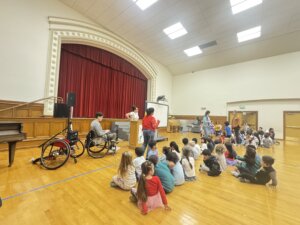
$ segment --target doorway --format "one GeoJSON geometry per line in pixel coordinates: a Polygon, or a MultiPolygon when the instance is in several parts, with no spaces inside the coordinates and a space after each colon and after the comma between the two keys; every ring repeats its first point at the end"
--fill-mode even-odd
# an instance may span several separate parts
{"type": "Polygon", "coordinates": [[[291,141],[300,142],[300,111],[284,111],[284,140],[291,141]]]}

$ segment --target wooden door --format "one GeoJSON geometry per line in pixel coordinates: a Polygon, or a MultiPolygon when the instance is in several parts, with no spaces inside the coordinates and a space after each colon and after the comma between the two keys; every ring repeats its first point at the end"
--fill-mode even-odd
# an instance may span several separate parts
{"type": "Polygon", "coordinates": [[[288,141],[293,141],[300,142],[300,113],[299,111],[297,112],[284,112],[284,139],[288,141]]]}
{"type": "MultiPolygon", "coordinates": [[[[252,130],[257,130],[258,126],[258,112],[256,111],[236,111],[237,114],[240,119],[241,123],[241,129],[246,122],[252,130]]],[[[229,120],[230,125],[233,117],[233,111],[229,111],[229,112],[228,116],[229,120]]]]}

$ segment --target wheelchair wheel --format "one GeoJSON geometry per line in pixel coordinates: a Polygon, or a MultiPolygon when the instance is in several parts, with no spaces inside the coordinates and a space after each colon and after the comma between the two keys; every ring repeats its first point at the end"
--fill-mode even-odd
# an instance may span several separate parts
{"type": "Polygon", "coordinates": [[[40,160],[42,165],[46,168],[50,170],[53,170],[58,168],[64,165],[68,159],[70,155],[70,145],[65,141],[61,139],[52,139],[43,146],[42,151],[41,158],[40,160]]]}
{"type": "Polygon", "coordinates": [[[79,140],[78,140],[75,145],[72,145],[71,148],[71,152],[70,156],[74,158],[78,158],[78,157],[82,156],[85,150],[84,144],[79,140]]]}
{"type": "Polygon", "coordinates": [[[108,151],[105,151],[107,143],[106,141],[100,142],[102,143],[95,144],[95,142],[93,141],[89,141],[91,142],[87,143],[87,151],[89,155],[90,156],[94,158],[101,158],[105,156],[107,152],[108,151]]]}

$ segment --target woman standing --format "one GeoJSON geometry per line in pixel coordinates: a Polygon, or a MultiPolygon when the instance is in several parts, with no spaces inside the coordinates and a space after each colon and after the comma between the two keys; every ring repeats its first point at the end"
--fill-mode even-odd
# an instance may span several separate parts
{"type": "Polygon", "coordinates": [[[209,117],[210,111],[206,111],[204,117],[203,115],[202,124],[203,122],[204,137],[209,137],[211,134],[211,121],[209,117]]]}
{"type": "Polygon", "coordinates": [[[125,115],[127,119],[130,119],[131,121],[135,121],[139,120],[138,107],[137,108],[134,104],[132,107],[132,111],[130,112],[125,115]]]}
{"type": "Polygon", "coordinates": [[[145,152],[145,150],[146,148],[149,143],[149,142],[154,140],[155,132],[160,122],[158,119],[157,121],[153,115],[154,113],[154,108],[151,107],[146,110],[146,114],[148,114],[143,118],[142,123],[142,127],[144,139],[143,147],[145,152]]]}

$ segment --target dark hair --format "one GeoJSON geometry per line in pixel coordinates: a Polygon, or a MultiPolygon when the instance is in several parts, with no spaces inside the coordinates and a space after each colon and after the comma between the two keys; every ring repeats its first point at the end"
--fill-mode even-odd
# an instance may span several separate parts
{"type": "Polygon", "coordinates": [[[176,152],[180,153],[179,147],[176,143],[173,147],[173,148],[176,152]]]}
{"type": "Polygon", "coordinates": [[[212,153],[214,150],[214,145],[210,142],[208,143],[207,144],[207,149],[212,153]]]}
{"type": "Polygon", "coordinates": [[[205,117],[206,116],[211,113],[210,112],[208,109],[205,113],[205,117]]]}
{"type": "Polygon", "coordinates": [[[221,144],[222,142],[220,138],[218,138],[214,140],[214,144],[217,145],[217,144],[221,144]]]}
{"type": "Polygon", "coordinates": [[[265,134],[264,132],[264,138],[269,138],[270,137],[270,133],[266,132],[265,134]]]}
{"type": "Polygon", "coordinates": [[[134,104],[132,107],[132,111],[136,110],[137,108],[134,104]]]}
{"type": "Polygon", "coordinates": [[[147,116],[148,116],[154,113],[154,109],[155,108],[151,107],[147,109],[146,112],[147,116]]]}
{"type": "Polygon", "coordinates": [[[102,117],[103,117],[103,113],[102,112],[98,112],[95,114],[95,118],[102,117]]]}
{"type": "Polygon", "coordinates": [[[149,144],[148,144],[151,149],[157,144],[156,141],[150,141],[149,144]]]}
{"type": "Polygon", "coordinates": [[[229,126],[229,122],[227,121],[223,124],[225,124],[225,126],[229,126]]]}
{"type": "Polygon", "coordinates": [[[270,156],[262,156],[262,161],[269,166],[272,166],[273,165],[275,161],[274,158],[273,158],[270,156]]]}
{"type": "Polygon", "coordinates": [[[164,146],[162,151],[164,155],[165,153],[166,157],[171,151],[170,147],[166,146],[164,146]]]}
{"type": "Polygon", "coordinates": [[[193,167],[189,159],[190,155],[191,155],[191,151],[190,147],[183,147],[182,152],[183,150],[182,156],[183,156],[181,160],[181,164],[182,163],[182,159],[185,158],[186,158],[189,163],[191,169],[193,169],[193,167]]]}
{"type": "Polygon", "coordinates": [[[204,143],[207,143],[207,138],[203,137],[201,137],[201,141],[202,139],[204,143]]]}
{"type": "Polygon", "coordinates": [[[156,155],[152,155],[147,159],[155,165],[153,166],[156,166],[158,162],[158,157],[156,155]]]}
{"type": "Polygon", "coordinates": [[[246,154],[244,155],[245,161],[248,165],[253,166],[255,164],[256,150],[255,146],[252,145],[248,145],[246,148],[246,154]]]}
{"type": "Polygon", "coordinates": [[[232,143],[228,142],[227,143],[226,141],[225,146],[229,153],[228,156],[228,158],[232,158],[235,159],[237,155],[233,148],[232,143]]]}
{"type": "Polygon", "coordinates": [[[206,149],[202,151],[202,155],[207,156],[211,156],[211,151],[207,149],[206,149]]]}
{"type": "Polygon", "coordinates": [[[170,152],[169,154],[168,152],[166,159],[169,161],[173,162],[175,165],[179,160],[179,159],[176,153],[172,152],[170,152]]]}
{"type": "Polygon", "coordinates": [[[136,147],[135,150],[135,154],[139,157],[144,155],[144,148],[140,147],[136,147]]]}
{"type": "Polygon", "coordinates": [[[251,128],[246,131],[246,135],[252,135],[253,132],[251,128]]]}
{"type": "Polygon", "coordinates": [[[188,138],[183,138],[182,141],[183,144],[186,145],[187,145],[189,141],[188,138]]]}
{"type": "Polygon", "coordinates": [[[177,144],[176,143],[175,141],[171,141],[169,145],[171,147],[172,147],[177,144]]]}
{"type": "Polygon", "coordinates": [[[192,141],[196,142],[195,143],[196,145],[198,141],[197,138],[192,138],[192,141]]]}
{"type": "Polygon", "coordinates": [[[146,177],[149,173],[152,169],[152,162],[148,161],[146,161],[141,165],[142,173],[139,180],[138,185],[137,192],[137,196],[138,200],[143,201],[141,202],[146,202],[147,200],[146,180],[145,176],[146,177]]]}

